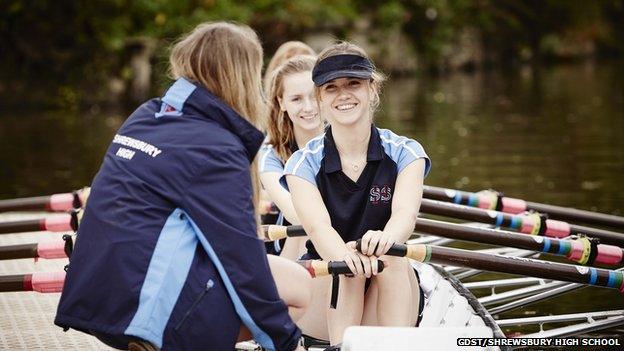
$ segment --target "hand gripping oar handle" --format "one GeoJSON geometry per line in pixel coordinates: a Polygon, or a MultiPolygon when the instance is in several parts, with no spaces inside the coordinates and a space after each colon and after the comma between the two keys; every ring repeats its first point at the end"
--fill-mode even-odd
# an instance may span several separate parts
{"type": "MultiPolygon", "coordinates": [[[[407,257],[422,262],[429,262],[446,265],[466,267],[475,269],[522,275],[555,280],[572,282],[618,289],[624,294],[624,274],[619,271],[537,260],[517,257],[488,254],[473,251],[426,245],[412,245],[394,244],[386,254],[396,256],[407,257]]],[[[360,240],[356,246],[360,250],[360,240]]]]}
{"type": "Polygon", "coordinates": [[[69,193],[62,193],[45,196],[0,200],[0,212],[13,211],[38,211],[61,212],[67,212],[77,208],[82,208],[85,206],[90,193],[90,187],[85,187],[85,188],[69,193]]]}
{"type": "Polygon", "coordinates": [[[65,272],[35,272],[37,273],[14,275],[0,276],[0,292],[32,291],[35,291],[43,293],[48,293],[61,292],[62,290],[65,278],[65,272]]]}

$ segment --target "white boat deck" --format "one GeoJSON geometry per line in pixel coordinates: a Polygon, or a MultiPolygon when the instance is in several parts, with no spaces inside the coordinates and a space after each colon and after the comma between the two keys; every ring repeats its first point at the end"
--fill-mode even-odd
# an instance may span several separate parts
{"type": "MultiPolygon", "coordinates": [[[[65,332],[59,327],[53,324],[60,293],[44,294],[33,292],[17,292],[13,293],[0,293],[0,350],[8,350],[12,351],[25,350],[67,351],[72,350],[115,350],[103,344],[93,337],[71,329],[65,332]]],[[[17,260],[6,260],[0,261],[0,275],[22,274],[46,271],[61,271],[68,261],[67,259],[40,260],[36,262],[32,259],[21,259],[17,260]]],[[[12,245],[32,243],[60,238],[63,233],[41,232],[36,233],[0,234],[0,245],[12,245]]],[[[41,217],[45,213],[30,213],[24,214],[9,213],[0,215],[0,221],[29,219],[41,217]]]]}

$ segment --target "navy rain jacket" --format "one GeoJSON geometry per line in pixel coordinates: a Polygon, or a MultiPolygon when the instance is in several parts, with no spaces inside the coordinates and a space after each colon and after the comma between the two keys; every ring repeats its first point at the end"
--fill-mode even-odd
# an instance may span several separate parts
{"type": "Polygon", "coordinates": [[[263,140],[262,134],[227,105],[203,88],[181,78],[172,85],[163,98],[150,100],[138,108],[118,131],[94,180],[68,271],[55,322],[58,326],[115,335],[130,335],[144,339],[165,350],[232,350],[242,323],[251,331],[256,341],[269,350],[294,350],[301,333],[287,313],[287,306],[279,297],[270,272],[263,243],[256,235],[249,167],[263,140]]]}

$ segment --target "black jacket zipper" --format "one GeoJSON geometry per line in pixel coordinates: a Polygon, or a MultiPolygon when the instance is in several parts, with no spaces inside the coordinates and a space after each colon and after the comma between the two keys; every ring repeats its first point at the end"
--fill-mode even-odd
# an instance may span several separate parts
{"type": "Polygon", "coordinates": [[[188,310],[180,321],[176,326],[174,329],[176,331],[180,330],[179,329],[201,301],[208,291],[214,286],[214,282],[210,278],[206,284],[205,288],[199,295],[188,310]]]}

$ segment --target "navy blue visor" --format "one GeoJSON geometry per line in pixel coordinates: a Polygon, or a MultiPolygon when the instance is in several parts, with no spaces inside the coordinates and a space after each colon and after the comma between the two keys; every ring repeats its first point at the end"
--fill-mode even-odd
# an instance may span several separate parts
{"type": "Polygon", "coordinates": [[[312,72],[312,80],[317,87],[321,86],[332,80],[339,78],[350,78],[369,79],[372,77],[373,67],[372,63],[366,58],[358,55],[345,54],[328,57],[322,60],[315,65],[312,72]]]}

